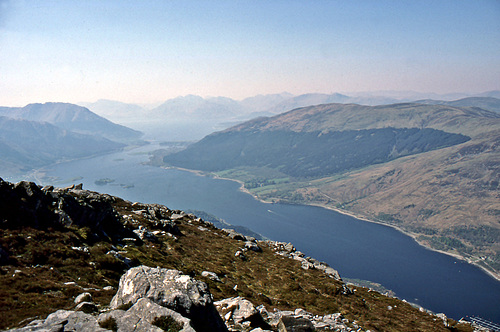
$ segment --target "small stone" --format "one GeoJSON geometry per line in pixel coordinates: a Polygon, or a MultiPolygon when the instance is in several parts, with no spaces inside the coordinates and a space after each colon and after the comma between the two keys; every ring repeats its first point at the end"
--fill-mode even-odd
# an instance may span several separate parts
{"type": "Polygon", "coordinates": [[[239,257],[240,259],[244,261],[246,260],[246,256],[244,255],[243,251],[239,250],[235,253],[235,257],[239,257]]]}
{"type": "Polygon", "coordinates": [[[251,250],[257,252],[262,252],[262,249],[254,242],[248,241],[246,242],[245,243],[245,248],[249,250],[251,250]]]}
{"type": "Polygon", "coordinates": [[[205,271],[204,270],[201,274],[202,277],[205,277],[210,279],[214,281],[221,282],[221,281],[217,274],[213,272],[205,271]]]}
{"type": "Polygon", "coordinates": [[[281,316],[278,326],[278,332],[311,332],[315,330],[313,323],[308,319],[302,317],[288,316],[281,316]]]}
{"type": "Polygon", "coordinates": [[[88,292],[84,292],[86,293],[82,293],[77,296],[74,301],[75,304],[79,304],[83,302],[92,302],[92,295],[88,292]]]}

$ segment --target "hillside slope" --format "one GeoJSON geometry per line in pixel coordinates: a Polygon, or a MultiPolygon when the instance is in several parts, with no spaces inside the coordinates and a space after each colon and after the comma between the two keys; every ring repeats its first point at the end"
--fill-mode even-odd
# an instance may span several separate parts
{"type": "Polygon", "coordinates": [[[46,122],[39,122],[15,119],[0,116],[0,163],[3,167],[3,173],[9,169],[23,169],[27,170],[31,168],[49,164],[64,159],[73,159],[112,151],[123,147],[126,145],[100,137],[76,133],[57,127],[46,122]]]}
{"type": "MultiPolygon", "coordinates": [[[[84,190],[79,186],[67,188],[40,187],[33,183],[23,182],[13,184],[0,180],[0,314],[0,328],[24,325],[36,317],[40,318],[57,309],[73,309],[75,296],[84,291],[90,292],[95,303],[90,312],[110,312],[108,306],[123,273],[132,267],[144,265],[140,270],[157,274],[166,272],[150,267],[158,267],[178,270],[185,274],[176,281],[186,284],[193,277],[207,283],[215,301],[239,296],[250,301],[245,306],[263,304],[267,310],[251,311],[248,322],[238,321],[236,315],[226,315],[233,309],[221,304],[220,314],[228,326],[245,331],[255,327],[277,331],[277,321],[267,320],[280,312],[272,310],[293,310],[291,315],[304,315],[304,309],[315,315],[328,316],[338,330],[417,331],[471,331],[470,325],[431,315],[404,302],[362,287],[348,286],[342,282],[336,271],[313,259],[305,257],[290,244],[267,241],[256,241],[231,231],[223,231],[194,216],[159,205],[134,203],[115,197],[84,190]]],[[[117,320],[133,313],[127,311],[134,302],[119,307],[114,299],[111,308],[120,310],[117,320]]],[[[121,286],[118,293],[125,295],[138,288],[135,282],[125,283],[125,289],[121,286]]],[[[178,309],[190,301],[187,297],[193,294],[190,290],[186,297],[180,293],[174,309],[178,309]]],[[[193,307],[187,314],[195,322],[197,309],[193,307]]],[[[197,293],[207,288],[198,283],[197,293]]],[[[168,295],[164,291],[152,300],[168,295]]],[[[63,325],[65,315],[57,324],[63,325]]],[[[200,326],[193,325],[199,331],[204,331],[200,326]]]]}
{"type": "Polygon", "coordinates": [[[0,107],[0,116],[4,116],[16,119],[20,119],[39,122],[46,122],[67,130],[82,134],[93,135],[97,135],[113,141],[128,143],[139,140],[142,135],[142,133],[124,126],[119,125],[97,115],[86,108],[72,104],[64,103],[49,103],[37,104],[30,104],[21,108],[16,108],[0,107]]]}
{"type": "Polygon", "coordinates": [[[242,181],[246,189],[259,198],[269,201],[322,205],[395,226],[414,235],[420,243],[466,258],[500,277],[500,171],[500,114],[478,108],[462,108],[443,105],[430,105],[406,103],[371,107],[352,104],[330,104],[300,108],[269,118],[259,118],[211,135],[182,152],[164,157],[164,164],[187,168],[215,171],[217,175],[242,181]],[[403,150],[396,140],[381,140],[377,138],[390,128],[394,133],[413,132],[403,150]],[[325,137],[332,137],[332,143],[319,144],[325,137]],[[298,167],[306,168],[307,172],[292,172],[298,167]],[[283,133],[293,138],[283,143],[283,133]],[[300,140],[304,135],[314,140],[300,140]],[[347,167],[336,167],[342,163],[347,167]]]}

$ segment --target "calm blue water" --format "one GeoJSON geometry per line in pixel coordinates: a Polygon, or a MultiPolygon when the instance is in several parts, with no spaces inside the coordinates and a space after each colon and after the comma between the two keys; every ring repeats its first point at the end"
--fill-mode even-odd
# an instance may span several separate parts
{"type": "MultiPolygon", "coordinates": [[[[224,219],[232,224],[245,226],[273,240],[292,242],[299,249],[308,255],[326,262],[339,271],[342,277],[363,279],[377,282],[396,292],[397,296],[436,312],[442,312],[456,319],[466,315],[476,315],[500,323],[500,283],[477,268],[449,256],[440,254],[421,247],[411,238],[389,227],[366,222],[318,207],[261,203],[239,190],[239,184],[231,181],[220,180],[172,169],[168,170],[142,165],[149,157],[139,153],[155,148],[148,146],[130,151],[83,160],[59,164],[45,170],[45,175],[55,178],[41,181],[40,174],[32,174],[29,179],[44,185],[49,184],[64,186],[74,183],[84,183],[84,188],[108,193],[133,201],[164,204],[172,209],[191,210],[202,210],[224,219]],[[94,181],[102,178],[115,179],[114,183],[103,186],[96,185],[94,181]]],[[[19,179],[5,177],[6,180],[15,181],[19,179]]]]}

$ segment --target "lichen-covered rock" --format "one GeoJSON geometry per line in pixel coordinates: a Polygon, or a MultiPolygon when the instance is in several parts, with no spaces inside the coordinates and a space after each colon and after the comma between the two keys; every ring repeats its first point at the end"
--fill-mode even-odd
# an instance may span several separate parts
{"type": "Polygon", "coordinates": [[[194,279],[189,276],[183,275],[180,271],[158,268],[153,268],[145,266],[141,266],[130,269],[120,280],[119,289],[109,305],[114,309],[129,303],[135,304],[140,298],[146,298],[159,305],[173,310],[192,320],[193,327],[198,331],[228,331],[213,304],[212,297],[205,283],[194,279]]]}
{"type": "Polygon", "coordinates": [[[145,298],[141,298],[129,309],[126,311],[118,309],[99,315],[98,320],[99,325],[104,327],[115,324],[116,328],[118,332],[135,331],[164,331],[157,322],[161,322],[162,319],[166,321],[172,330],[183,332],[195,332],[189,319],[170,309],[161,306],[145,298]],[[178,328],[174,330],[174,324],[178,328]]]}

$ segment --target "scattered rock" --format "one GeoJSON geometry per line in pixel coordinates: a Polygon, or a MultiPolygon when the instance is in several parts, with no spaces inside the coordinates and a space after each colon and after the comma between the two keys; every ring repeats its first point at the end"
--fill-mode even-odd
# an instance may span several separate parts
{"type": "Polygon", "coordinates": [[[178,235],[180,234],[180,231],[177,225],[173,221],[162,219],[158,219],[160,220],[155,220],[154,223],[155,227],[158,227],[167,232],[171,234],[178,235]]]}
{"type": "Polygon", "coordinates": [[[343,284],[342,287],[341,293],[344,295],[350,295],[354,294],[354,293],[353,289],[352,289],[345,284],[343,284]]]}
{"type": "Polygon", "coordinates": [[[266,243],[278,254],[285,257],[291,258],[300,262],[301,262],[301,268],[306,270],[311,269],[316,269],[322,271],[330,277],[341,282],[342,280],[339,273],[334,269],[330,267],[327,263],[319,261],[315,259],[310,257],[306,257],[302,252],[296,250],[296,248],[290,243],[271,241],[267,240],[266,243]]]}
{"type": "Polygon", "coordinates": [[[100,327],[95,316],[89,314],[82,311],[77,311],[59,310],[49,315],[45,320],[36,320],[22,328],[9,330],[9,332],[17,332],[38,331],[43,332],[76,331],[91,331],[102,332],[106,331],[109,332],[109,330],[100,327]]]}
{"type": "Polygon", "coordinates": [[[118,252],[114,250],[111,250],[106,253],[108,255],[112,255],[116,258],[121,261],[128,267],[132,264],[132,260],[126,257],[125,257],[118,252]]]}
{"type": "Polygon", "coordinates": [[[133,231],[140,239],[144,241],[157,242],[158,240],[156,236],[150,231],[146,228],[144,226],[140,225],[138,228],[138,229],[133,230],[133,231]]]}

